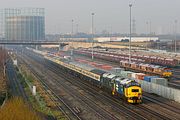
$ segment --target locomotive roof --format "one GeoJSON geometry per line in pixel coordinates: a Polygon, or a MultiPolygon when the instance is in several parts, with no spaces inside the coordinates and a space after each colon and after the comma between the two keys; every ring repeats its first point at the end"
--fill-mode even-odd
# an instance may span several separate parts
{"type": "Polygon", "coordinates": [[[102,70],[97,69],[93,69],[92,71],[91,69],[91,72],[99,75],[102,75],[107,72],[102,70]]]}
{"type": "Polygon", "coordinates": [[[111,74],[109,74],[106,76],[103,75],[103,77],[106,77],[111,79],[115,77],[117,75],[111,74]]]}
{"type": "Polygon", "coordinates": [[[114,80],[120,82],[120,84],[124,85],[129,83],[130,82],[135,81],[130,79],[119,77],[114,80]]]}

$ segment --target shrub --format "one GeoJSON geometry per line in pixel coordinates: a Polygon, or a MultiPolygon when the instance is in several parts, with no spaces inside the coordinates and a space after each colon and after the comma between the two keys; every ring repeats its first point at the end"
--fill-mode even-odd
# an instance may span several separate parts
{"type": "Polygon", "coordinates": [[[6,101],[5,105],[0,109],[0,120],[39,120],[41,119],[37,113],[32,110],[32,108],[27,105],[22,99],[23,98],[16,97],[11,98],[10,100],[6,101]]]}

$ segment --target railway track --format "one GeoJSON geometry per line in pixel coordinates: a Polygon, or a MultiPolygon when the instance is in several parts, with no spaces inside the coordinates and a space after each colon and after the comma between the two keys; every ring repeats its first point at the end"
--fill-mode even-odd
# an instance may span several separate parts
{"type": "MultiPolygon", "coordinates": [[[[143,105],[135,106],[121,102],[123,103],[123,107],[121,104],[119,104],[120,101],[116,99],[116,102],[114,102],[114,98],[113,98],[108,95],[107,94],[102,96],[101,93],[95,92],[98,90],[96,90],[93,95],[95,94],[99,94],[97,95],[102,97],[99,98],[103,99],[102,98],[107,100],[114,104],[114,106],[118,106],[117,105],[124,108],[124,110],[129,111],[128,113],[133,113],[137,114],[133,116],[141,116],[141,114],[144,118],[145,119],[151,119],[149,118],[145,118],[144,115],[144,114],[148,115],[149,113],[152,118],[152,116],[156,119],[165,119],[169,120],[172,118],[168,118],[170,117],[166,114],[165,116],[164,113],[158,114],[160,113],[153,110],[151,109],[153,108],[148,107],[143,105]],[[140,108],[142,109],[139,111],[137,111],[135,110],[140,108]],[[143,110],[143,113],[140,113],[141,110],[142,112],[143,110]],[[129,109],[133,109],[133,110],[132,110],[129,109]],[[136,111],[134,111],[132,111],[134,110],[136,111]]],[[[87,91],[91,91],[91,92],[95,89],[97,88],[92,88],[92,86],[87,84],[85,84],[83,85],[81,81],[80,83],[77,83],[81,85],[78,87],[85,86],[89,86],[85,89],[90,89],[87,91]]],[[[58,72],[58,68],[55,69],[53,69],[55,73],[56,72],[58,74],[63,74],[59,72],[60,70],[58,72]],[[55,70],[57,69],[57,71],[55,70]]],[[[138,118],[137,118],[135,119],[140,119],[138,118]]],[[[54,68],[56,67],[52,67],[54,68]]],[[[117,107],[116,109],[118,109],[117,107]]]]}
{"type": "MultiPolygon", "coordinates": [[[[65,92],[67,92],[72,96],[75,98],[77,98],[79,102],[80,102],[85,105],[89,108],[99,116],[101,117],[99,118],[105,119],[109,119],[118,120],[118,118],[113,115],[103,108],[98,106],[98,104],[85,95],[83,94],[85,93],[80,93],[80,95],[77,95],[77,94],[74,90],[72,85],[68,85],[67,83],[64,84],[63,82],[59,82],[58,80],[60,76],[56,76],[56,78],[54,75],[52,76],[54,80],[52,81],[54,82],[58,85],[56,86],[60,86],[62,87],[66,90],[69,89],[69,90],[65,92]],[[76,97],[79,96],[80,96],[80,98],[76,97]]],[[[62,76],[61,77],[62,79],[62,76]]]]}
{"type": "Polygon", "coordinates": [[[168,86],[176,89],[180,89],[180,83],[174,82],[168,82],[168,86]]]}
{"type": "Polygon", "coordinates": [[[173,76],[171,80],[170,80],[168,84],[170,85],[168,86],[178,89],[180,89],[180,68],[173,68],[173,72],[174,70],[173,75],[173,76]]]}
{"type": "MultiPolygon", "coordinates": [[[[138,119],[143,120],[147,118],[143,116],[136,113],[135,111],[131,110],[133,108],[127,108],[121,105],[120,107],[117,107],[117,102],[115,105],[114,101],[113,104],[112,108],[116,111],[117,111],[118,114],[123,114],[127,117],[125,118],[134,119],[138,119]]],[[[76,85],[77,87],[77,84],[80,85],[78,87],[83,86],[83,87],[81,87],[81,89],[87,92],[88,91],[89,91],[88,93],[92,95],[92,96],[97,98],[98,96],[98,101],[104,102],[103,101],[104,97],[103,99],[102,96],[99,92],[99,94],[96,93],[98,92],[95,90],[91,88],[91,92],[89,89],[85,88],[83,88],[84,86],[85,85],[81,84],[80,83],[82,82],[78,82],[78,83],[76,81],[76,85]],[[96,91],[97,92],[93,92],[95,91],[96,91]]],[[[77,80],[77,78],[72,76],[70,76],[65,73],[56,73],[59,76],[59,78],[62,78],[64,75],[64,79],[74,84],[75,82],[74,80],[77,80]],[[60,76],[61,75],[63,76],[60,76]]],[[[99,110],[100,111],[106,111],[106,115],[107,114],[109,114],[109,117],[106,117],[106,119],[117,119],[117,118],[112,116],[112,114],[111,114],[105,110],[105,109],[101,107],[99,110]]],[[[53,70],[55,70],[54,65],[53,67],[52,65],[48,66],[50,67],[46,66],[47,67],[50,69],[55,73],[55,71],[54,72],[53,70]]],[[[108,101],[111,99],[109,97],[107,102],[106,100],[106,104],[110,104],[112,101],[108,101]]],[[[56,82],[58,78],[57,79],[56,77],[56,81],[53,81],[57,84],[59,85],[57,86],[60,86],[59,83],[60,85],[59,81],[58,83],[56,82]]],[[[88,103],[89,104],[94,104],[95,101],[89,100],[92,102],[88,103]]],[[[96,107],[100,108],[96,105],[92,108],[94,109],[98,108],[96,107]]],[[[61,85],[61,88],[63,86],[67,86],[65,85],[61,85]]],[[[49,65],[49,64],[46,63],[46,65],[49,65]]],[[[54,74],[52,77],[55,76],[54,74]]],[[[42,60],[41,63],[42,65],[42,60]]],[[[56,71],[57,72],[58,72],[58,70],[56,71]]],[[[87,101],[87,98],[86,99],[87,101]]]]}
{"type": "Polygon", "coordinates": [[[162,102],[164,101],[154,98],[154,96],[146,95],[144,95],[143,98],[154,103],[158,104],[158,105],[163,107],[177,114],[178,115],[179,114],[180,116],[180,108],[179,110],[180,106],[178,105],[176,106],[166,102],[167,101],[162,102]]]}
{"type": "MultiPolygon", "coordinates": [[[[79,97],[78,99],[81,103],[89,108],[97,115],[102,119],[110,119],[115,120],[120,119],[116,117],[105,109],[101,107],[99,107],[99,105],[89,98],[82,94],[80,95],[76,95],[78,94],[76,92],[72,92],[75,90],[70,88],[73,88],[69,86],[71,85],[68,86],[67,84],[63,84],[66,82],[58,82],[58,80],[60,77],[62,78],[63,76],[59,76],[53,77],[56,75],[52,75],[50,74],[51,76],[51,80],[53,80],[53,82],[57,85],[56,88],[60,87],[63,88],[61,87],[65,88],[64,90],[70,94],[74,97],[77,98],[77,96],[79,97]],[[67,90],[68,88],[68,92],[67,90]]],[[[131,117],[131,119],[134,119],[134,117],[131,117]]],[[[121,109],[121,113],[123,112],[121,109]]],[[[50,72],[49,70],[48,73],[50,73],[50,72]]],[[[70,79],[73,80],[74,82],[74,79],[70,79]]],[[[64,77],[63,79],[65,79],[64,77]]],[[[42,62],[41,63],[42,65],[42,62]]],[[[129,117],[130,119],[130,116],[129,117]]]]}
{"type": "MultiPolygon", "coordinates": [[[[159,119],[157,118],[161,119],[172,119],[166,116],[168,115],[164,116],[166,115],[162,115],[162,113],[160,114],[149,109],[147,107],[146,108],[143,112],[146,110],[147,112],[147,108],[148,110],[147,114],[148,113],[152,113],[150,114],[156,116],[156,119],[159,119]],[[159,117],[157,117],[157,116],[158,116],[159,117]]],[[[56,69],[53,68],[53,70],[56,70],[56,69]]],[[[141,108],[144,109],[144,106],[141,108]]],[[[59,74],[60,74],[60,73],[56,73],[59,74]]],[[[54,71],[54,72],[55,72],[56,71],[54,71]]],[[[61,73],[61,74],[62,74],[63,73],[61,73]]],[[[61,77],[62,77],[62,76],[61,75],[61,77]]],[[[89,87],[89,86],[88,85],[88,87],[89,87]]],[[[93,87],[93,89],[94,89],[94,88],[93,87]]],[[[116,104],[117,106],[117,103],[116,104]]],[[[126,107],[127,107],[127,106],[126,105],[126,107]]],[[[130,106],[133,107],[131,109],[134,107],[130,106]]],[[[139,106],[138,105],[138,107],[139,107],[139,106]]]]}
{"type": "Polygon", "coordinates": [[[7,63],[7,70],[6,71],[8,75],[9,84],[11,89],[11,92],[13,96],[21,96],[25,99],[23,100],[26,100],[27,102],[28,98],[25,92],[23,87],[20,82],[20,81],[17,76],[16,71],[15,72],[13,64],[11,60],[10,59],[7,63]]]}
{"type": "MultiPolygon", "coordinates": [[[[87,105],[91,105],[93,104],[95,105],[91,108],[97,108],[95,109],[99,108],[100,109],[95,111],[103,111],[107,114],[105,115],[107,116],[108,113],[109,115],[109,117],[103,117],[105,118],[103,119],[119,119],[113,115],[106,110],[105,108],[101,107],[98,106],[98,102],[97,104],[94,100],[92,100],[84,95],[83,98],[87,99],[85,100],[89,99],[87,100],[91,102],[87,102],[87,105]]],[[[101,99],[101,103],[103,101],[105,100],[102,100],[103,98],[99,98],[99,95],[98,95],[91,90],[91,91],[88,89],[84,88],[84,86],[80,88],[84,90],[82,91],[86,91],[86,93],[87,93],[94,97],[94,98],[98,98],[97,102],[98,101],[101,99]]],[[[121,113],[123,112],[125,114],[126,114],[127,117],[132,119],[137,118],[135,119],[140,119],[140,117],[137,117],[138,115],[135,114],[136,117],[131,117],[133,116],[128,115],[133,112],[128,110],[129,112],[129,114],[125,113],[122,111],[123,110],[116,107],[113,105],[113,109],[114,108],[121,113]]],[[[72,81],[70,81],[70,77],[66,77],[68,76],[63,73],[60,74],[63,76],[58,76],[62,78],[62,77],[67,80],[68,78],[68,82],[70,82],[72,84],[72,81]]],[[[58,82],[58,79],[57,78],[56,81],[56,82],[58,85],[62,83],[58,82]]],[[[75,84],[75,85],[79,87],[83,85],[78,83],[80,85],[75,84]]],[[[48,66],[48,68],[52,70],[52,67],[48,66]]],[[[144,117],[141,117],[141,120],[143,118],[144,120],[144,117]]],[[[56,73],[58,72],[57,70],[56,73]]],[[[62,85],[65,86],[67,85],[62,85]]],[[[74,78],[73,80],[75,80],[74,78]]],[[[74,81],[73,83],[74,85],[74,81]]],[[[127,109],[126,110],[127,112],[127,109]]]]}
{"type": "Polygon", "coordinates": [[[70,120],[74,120],[78,119],[76,120],[81,120],[81,119],[77,113],[75,113],[75,111],[67,104],[66,103],[63,99],[58,96],[45,82],[44,83],[43,76],[39,75],[38,72],[35,71],[32,66],[31,66],[26,62],[22,59],[21,59],[23,62],[29,69],[38,79],[43,87],[43,89],[44,87],[46,91],[50,91],[51,92],[46,92],[50,97],[51,95],[51,100],[55,103],[57,107],[64,115],[66,119],[70,120]],[[57,103],[61,103],[60,105],[57,103]]]}

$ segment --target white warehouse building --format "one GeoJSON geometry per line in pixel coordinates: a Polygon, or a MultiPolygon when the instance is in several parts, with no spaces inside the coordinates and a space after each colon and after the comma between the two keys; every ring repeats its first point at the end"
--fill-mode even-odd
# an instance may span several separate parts
{"type": "MultiPolygon", "coordinates": [[[[129,37],[97,37],[99,38],[94,38],[95,41],[102,42],[107,42],[116,41],[127,40],[128,39],[129,41],[129,37]]],[[[153,41],[156,41],[160,39],[157,37],[132,37],[131,40],[133,42],[140,42],[151,41],[149,40],[153,41]]]]}

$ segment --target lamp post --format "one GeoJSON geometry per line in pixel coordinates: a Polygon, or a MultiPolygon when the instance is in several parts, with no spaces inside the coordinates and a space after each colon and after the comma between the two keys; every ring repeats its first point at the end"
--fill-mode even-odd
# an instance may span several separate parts
{"type": "Polygon", "coordinates": [[[151,19],[149,22],[149,30],[150,28],[149,33],[150,37],[149,35],[150,39],[150,43],[151,45],[151,40],[152,32],[151,28],[152,26],[151,19]]]}
{"type": "Polygon", "coordinates": [[[94,60],[94,15],[96,14],[92,13],[91,16],[92,14],[92,60],[94,60]]]}
{"type": "Polygon", "coordinates": [[[71,56],[73,56],[73,48],[74,50],[73,46],[74,48],[73,43],[73,24],[74,20],[72,19],[71,23],[72,21],[72,27],[71,36],[72,48],[71,52],[71,56]]]}
{"type": "Polygon", "coordinates": [[[76,24],[76,34],[78,34],[79,30],[79,24],[76,24]]]}
{"type": "Polygon", "coordinates": [[[131,63],[131,12],[132,4],[129,4],[130,10],[130,32],[129,39],[130,37],[129,42],[129,63],[131,63]]]}
{"type": "Polygon", "coordinates": [[[74,20],[72,18],[72,29],[71,36],[73,36],[73,24],[74,20]]]}
{"type": "Polygon", "coordinates": [[[176,54],[177,50],[177,42],[176,44],[177,40],[176,42],[177,37],[176,33],[177,35],[177,20],[175,20],[175,39],[174,42],[175,46],[174,50],[176,54]]]}
{"type": "Polygon", "coordinates": [[[147,20],[146,23],[146,35],[147,39],[146,44],[146,51],[147,51],[149,39],[148,34],[148,24],[149,24],[147,20]]]}

